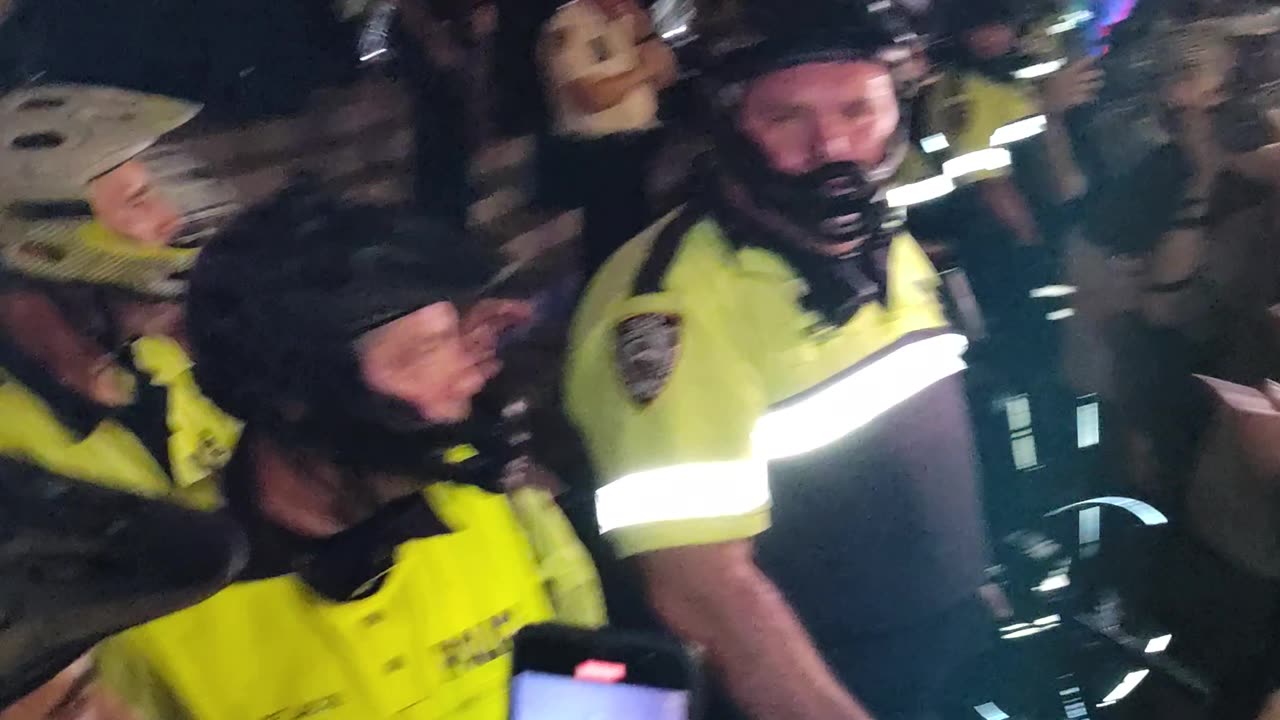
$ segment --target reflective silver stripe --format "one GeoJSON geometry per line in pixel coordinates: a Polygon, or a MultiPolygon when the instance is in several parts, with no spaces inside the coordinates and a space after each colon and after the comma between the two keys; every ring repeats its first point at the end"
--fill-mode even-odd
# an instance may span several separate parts
{"type": "Polygon", "coordinates": [[[597,519],[601,533],[658,522],[744,516],[764,509],[770,502],[767,461],[802,454],[838,440],[939,381],[964,370],[966,366],[961,357],[968,341],[962,335],[950,333],[911,342],[890,352],[803,399],[771,411],[758,420],[752,432],[752,458],[746,460],[684,464],[633,473],[605,485],[596,492],[597,519]]]}
{"type": "Polygon", "coordinates": [[[943,162],[943,174],[954,181],[964,179],[968,176],[979,172],[996,170],[1008,167],[1012,164],[1012,157],[1008,150],[1001,148],[987,148],[962,155],[943,162]]]}
{"type": "Polygon", "coordinates": [[[1047,126],[1047,118],[1043,114],[1029,117],[999,127],[990,135],[989,144],[992,148],[1014,143],[1043,133],[1047,126]]]}
{"type": "Polygon", "coordinates": [[[926,153],[932,153],[944,150],[950,147],[949,141],[943,133],[937,133],[921,139],[920,144],[921,149],[926,153]]]}
{"type": "Polygon", "coordinates": [[[1059,70],[1067,64],[1065,59],[1056,59],[1050,61],[1027,66],[1013,72],[1013,78],[1022,80],[1027,79],[1032,79],[1050,74],[1059,70]]]}
{"type": "Polygon", "coordinates": [[[980,172],[1002,169],[1012,165],[1012,157],[1008,150],[1001,148],[985,148],[964,154],[944,162],[942,166],[942,174],[890,189],[886,193],[885,198],[889,207],[906,207],[930,201],[944,196],[956,189],[957,185],[969,182],[969,176],[980,172]]]}
{"type": "Polygon", "coordinates": [[[1146,527],[1168,523],[1168,518],[1160,511],[1153,506],[1143,501],[1125,497],[1105,496],[1069,504],[1045,514],[1047,518],[1068,511],[1102,505],[1117,507],[1130,513],[1140,520],[1146,527]]]}
{"type": "Polygon", "coordinates": [[[799,455],[829,444],[864,426],[882,414],[943,379],[963,371],[966,366],[961,356],[967,346],[967,339],[960,334],[949,333],[916,341],[894,350],[817,392],[786,406],[771,411],[758,420],[752,434],[753,451],[757,458],[775,459],[799,455]]]}
{"type": "Polygon", "coordinates": [[[633,526],[669,521],[741,516],[762,510],[770,503],[767,466],[763,460],[751,460],[686,464],[632,473],[608,484],[596,491],[597,522],[602,533],[633,526]]]}
{"type": "Polygon", "coordinates": [[[916,182],[889,189],[884,196],[889,207],[907,207],[926,202],[945,196],[955,189],[955,185],[952,180],[944,175],[940,175],[916,182]]]}

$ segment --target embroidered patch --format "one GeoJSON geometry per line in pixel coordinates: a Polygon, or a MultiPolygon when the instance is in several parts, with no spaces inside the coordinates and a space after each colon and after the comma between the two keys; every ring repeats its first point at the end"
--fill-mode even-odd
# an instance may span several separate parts
{"type": "Polygon", "coordinates": [[[626,318],[619,323],[616,330],[615,360],[624,386],[634,401],[645,407],[657,398],[665,388],[674,370],[680,352],[680,317],[675,315],[654,313],[647,313],[626,318]]]}

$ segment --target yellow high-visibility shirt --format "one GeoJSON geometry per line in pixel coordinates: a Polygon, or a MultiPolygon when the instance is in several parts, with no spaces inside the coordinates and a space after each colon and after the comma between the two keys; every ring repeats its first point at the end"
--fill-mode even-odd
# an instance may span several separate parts
{"type": "Polygon", "coordinates": [[[769,461],[804,454],[843,438],[902,401],[962,369],[963,338],[949,330],[937,295],[938,276],[912,237],[902,233],[893,240],[888,254],[887,303],[868,302],[843,327],[831,327],[801,304],[806,282],[782,257],[759,246],[733,244],[713,218],[688,210],[668,217],[625,246],[607,263],[591,284],[572,327],[566,377],[566,406],[586,440],[598,476],[597,511],[600,528],[624,556],[672,547],[747,539],[768,528],[770,512],[769,461]]]}
{"type": "Polygon", "coordinates": [[[174,340],[162,337],[144,337],[134,342],[131,349],[139,381],[165,389],[165,418],[156,418],[167,430],[167,458],[157,458],[135,432],[105,410],[79,397],[36,369],[0,368],[0,409],[7,421],[0,425],[0,454],[24,460],[68,476],[151,497],[165,497],[199,508],[211,508],[221,504],[215,476],[228,460],[241,432],[240,422],[222,412],[200,393],[191,372],[191,360],[174,340]]]}
{"type": "Polygon", "coordinates": [[[374,594],[347,602],[335,602],[317,595],[294,574],[235,584],[199,605],[126,632],[104,643],[96,653],[103,677],[147,719],[272,720],[317,717],[339,720],[370,720],[375,718],[502,720],[506,714],[512,636],[524,625],[550,619],[591,626],[604,621],[599,602],[583,601],[585,593],[562,607],[556,595],[555,567],[576,566],[576,570],[559,576],[593,582],[593,570],[576,564],[586,553],[572,536],[546,541],[560,530],[534,531],[558,553],[541,553],[529,536],[529,516],[546,512],[548,499],[523,490],[515,499],[463,485],[436,484],[424,491],[430,507],[451,532],[404,542],[396,551],[393,566],[374,594]]]}

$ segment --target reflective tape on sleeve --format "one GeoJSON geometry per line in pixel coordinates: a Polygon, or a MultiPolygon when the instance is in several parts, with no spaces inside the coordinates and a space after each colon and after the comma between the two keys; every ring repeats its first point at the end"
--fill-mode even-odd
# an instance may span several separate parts
{"type": "Polygon", "coordinates": [[[629,474],[602,487],[596,491],[597,522],[602,533],[624,528],[663,522],[740,516],[759,511],[770,504],[767,465],[763,460],[750,460],[684,464],[629,474]]]}
{"type": "Polygon", "coordinates": [[[943,163],[943,175],[954,180],[965,180],[970,175],[985,171],[993,171],[1009,167],[1012,163],[1012,158],[1008,150],[1001,148],[985,148],[956,157],[943,163]]]}
{"type": "Polygon", "coordinates": [[[1047,119],[1043,114],[1029,117],[999,127],[990,135],[989,146],[996,147],[1011,144],[1043,133],[1047,126],[1047,119]]]}
{"type": "Polygon", "coordinates": [[[892,188],[887,191],[885,196],[887,204],[891,207],[907,207],[930,201],[944,196],[955,190],[955,185],[951,178],[944,175],[937,175],[923,180],[892,188]]]}
{"type": "Polygon", "coordinates": [[[963,371],[966,365],[961,357],[968,343],[962,334],[950,333],[915,341],[897,348],[813,393],[774,409],[758,420],[752,434],[753,452],[757,458],[775,459],[793,456],[817,449],[835,441],[871,422],[875,418],[943,379],[963,371]]]}

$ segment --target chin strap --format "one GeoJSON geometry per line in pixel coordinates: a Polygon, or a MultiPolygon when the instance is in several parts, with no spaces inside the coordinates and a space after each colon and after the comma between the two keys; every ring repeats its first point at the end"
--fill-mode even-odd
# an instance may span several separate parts
{"type": "MultiPolygon", "coordinates": [[[[881,226],[855,250],[843,256],[829,256],[805,248],[781,236],[787,235],[774,226],[786,222],[783,218],[772,216],[766,221],[760,209],[744,207],[721,193],[716,193],[717,200],[713,209],[734,244],[761,247],[777,254],[787,261],[806,283],[807,289],[800,301],[804,307],[821,315],[828,324],[839,327],[847,323],[862,306],[871,302],[885,303],[887,292],[886,274],[888,249],[893,235],[888,228],[881,226]]],[[[797,228],[791,235],[800,235],[797,228]]]]}

